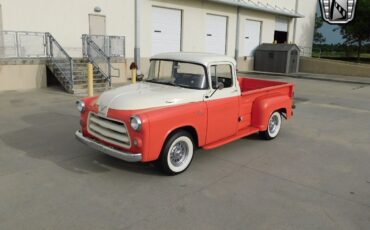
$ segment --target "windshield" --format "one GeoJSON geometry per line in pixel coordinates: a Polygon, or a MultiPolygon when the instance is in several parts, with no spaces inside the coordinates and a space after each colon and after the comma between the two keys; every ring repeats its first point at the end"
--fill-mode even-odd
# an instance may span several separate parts
{"type": "Polygon", "coordinates": [[[197,89],[207,89],[208,87],[205,71],[205,69],[202,65],[182,62],[177,61],[157,60],[152,60],[151,63],[148,77],[145,81],[156,83],[177,86],[186,88],[197,89]]]}

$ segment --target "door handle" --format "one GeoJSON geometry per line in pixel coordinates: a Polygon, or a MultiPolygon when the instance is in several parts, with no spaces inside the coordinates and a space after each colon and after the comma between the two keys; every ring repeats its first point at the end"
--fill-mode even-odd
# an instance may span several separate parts
{"type": "Polygon", "coordinates": [[[212,34],[207,34],[207,36],[212,36],[212,34]]]}
{"type": "Polygon", "coordinates": [[[161,33],[163,31],[159,30],[154,30],[155,33],[161,33]]]}
{"type": "Polygon", "coordinates": [[[249,39],[249,37],[245,37],[245,39],[249,39]]]}

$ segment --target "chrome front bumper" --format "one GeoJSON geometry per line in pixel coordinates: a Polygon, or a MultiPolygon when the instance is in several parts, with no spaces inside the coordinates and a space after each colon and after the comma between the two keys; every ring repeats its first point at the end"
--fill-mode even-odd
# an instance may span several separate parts
{"type": "Polygon", "coordinates": [[[94,149],[104,153],[111,156],[125,161],[132,162],[138,162],[142,160],[142,154],[140,153],[134,153],[136,154],[123,152],[113,148],[105,146],[105,145],[99,143],[92,139],[84,137],[81,132],[80,130],[79,130],[75,132],[75,137],[81,142],[89,146],[94,149]]]}

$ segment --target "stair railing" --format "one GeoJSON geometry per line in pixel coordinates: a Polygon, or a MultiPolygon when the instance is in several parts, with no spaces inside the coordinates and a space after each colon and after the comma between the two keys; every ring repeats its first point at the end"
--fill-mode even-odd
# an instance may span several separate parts
{"type": "Polygon", "coordinates": [[[48,56],[51,62],[62,74],[63,78],[67,80],[69,84],[69,85],[72,89],[74,84],[73,65],[73,59],[69,55],[63,48],[50,33],[46,33],[47,41],[47,50],[48,56]]]}
{"type": "Polygon", "coordinates": [[[84,34],[83,36],[82,34],[83,50],[83,55],[89,59],[89,60],[94,66],[96,68],[101,72],[104,78],[108,80],[109,84],[110,87],[111,85],[111,81],[112,77],[120,77],[120,70],[119,68],[115,68],[112,64],[111,57],[108,53],[104,52],[94,40],[88,35],[84,34]],[[112,74],[112,72],[118,73],[116,74],[112,74]]]}
{"type": "Polygon", "coordinates": [[[84,57],[87,57],[87,49],[86,38],[88,37],[97,44],[99,48],[108,56],[112,58],[125,58],[125,36],[121,36],[101,35],[93,35],[83,34],[82,37],[82,53],[84,57]]]}

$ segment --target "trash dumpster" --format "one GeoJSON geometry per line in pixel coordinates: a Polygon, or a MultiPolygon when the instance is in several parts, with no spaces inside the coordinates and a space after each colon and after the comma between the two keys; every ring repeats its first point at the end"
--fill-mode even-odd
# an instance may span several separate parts
{"type": "Polygon", "coordinates": [[[299,71],[299,58],[300,50],[298,46],[294,44],[274,44],[262,43],[255,51],[254,66],[254,70],[259,71],[267,72],[288,73],[294,73],[299,71]]]}

